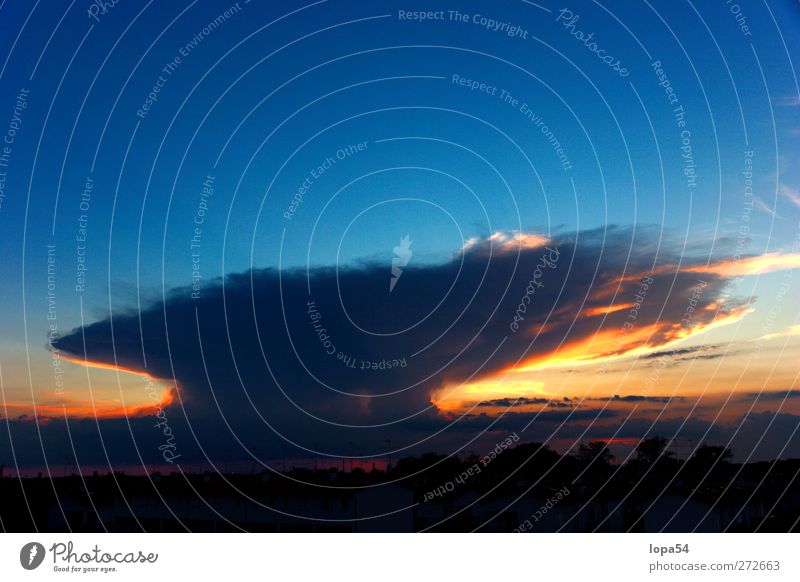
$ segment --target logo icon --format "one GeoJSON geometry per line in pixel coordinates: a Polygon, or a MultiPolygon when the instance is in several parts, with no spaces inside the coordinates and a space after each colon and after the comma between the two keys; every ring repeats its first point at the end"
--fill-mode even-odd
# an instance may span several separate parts
{"type": "Polygon", "coordinates": [[[27,570],[33,570],[40,566],[44,559],[46,552],[44,546],[37,542],[30,542],[23,546],[20,552],[20,562],[23,568],[27,570]]]}
{"type": "Polygon", "coordinates": [[[403,272],[403,267],[407,266],[413,254],[410,248],[413,242],[407,234],[406,236],[402,237],[399,245],[394,247],[393,251],[396,256],[392,258],[392,265],[389,291],[392,292],[399,279],[403,272]]]}

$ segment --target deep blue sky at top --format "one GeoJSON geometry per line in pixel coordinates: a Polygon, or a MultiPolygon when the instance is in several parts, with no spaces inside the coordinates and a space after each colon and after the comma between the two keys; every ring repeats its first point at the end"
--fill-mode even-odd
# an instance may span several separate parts
{"type": "MultiPolygon", "coordinates": [[[[114,309],[132,305],[138,290],[148,297],[191,282],[193,224],[207,174],[215,178],[200,238],[201,274],[207,279],[253,267],[348,264],[363,258],[388,261],[401,236],[410,234],[417,260],[443,260],[468,238],[500,230],[575,231],[609,224],[665,227],[671,235],[695,243],[737,234],[742,213],[744,151],[754,150],[755,185],[760,198],[779,213],[787,201],[778,194],[780,183],[796,188],[800,181],[791,152],[798,140],[798,128],[791,125],[797,88],[788,55],[797,55],[800,9],[794,1],[768,3],[787,46],[783,46],[770,13],[759,3],[741,2],[752,36],[743,34],[725,2],[608,3],[570,2],[567,6],[581,19],[575,24],[631,72],[622,79],[556,21],[559,6],[543,1],[551,13],[524,2],[321,2],[267,26],[271,21],[311,3],[242,1],[239,10],[191,49],[167,78],[144,120],[136,115],[167,64],[206,26],[235,2],[121,2],[94,21],[87,16],[88,1],[78,0],[64,17],[69,2],[40,2],[17,39],[33,3],[6,1],[0,10],[0,55],[8,57],[0,85],[0,130],[5,131],[21,87],[30,90],[21,128],[12,150],[0,220],[3,320],[18,324],[23,290],[19,275],[25,263],[27,310],[39,314],[44,310],[45,245],[56,244],[63,325],[79,323],[73,288],[77,261],[75,238],[81,213],[88,216],[86,311],[107,313],[110,281],[114,309]],[[679,127],[650,63],[659,59],[685,110],[699,184],[687,190],[679,127]],[[541,117],[562,145],[572,168],[565,171],[547,140],[517,107],[500,99],[503,88],[541,117]],[[283,215],[309,173],[343,147],[365,142],[366,149],[337,161],[313,182],[289,221],[283,215]],[[523,28],[527,39],[490,31],[471,19],[476,13],[523,28]],[[445,10],[445,20],[422,23],[398,20],[398,10],[445,10]],[[493,96],[452,84],[454,74],[498,87],[493,96]],[[94,183],[90,207],[85,213],[78,204],[88,175],[94,183]],[[449,21],[447,10],[469,14],[468,22],[449,21]]],[[[754,214],[752,252],[786,248],[797,226],[764,212],[754,214]]]]}

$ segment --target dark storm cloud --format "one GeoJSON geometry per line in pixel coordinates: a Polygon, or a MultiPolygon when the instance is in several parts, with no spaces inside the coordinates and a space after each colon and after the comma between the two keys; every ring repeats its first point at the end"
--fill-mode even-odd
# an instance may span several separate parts
{"type": "Polygon", "coordinates": [[[517,398],[502,398],[489,400],[478,403],[478,407],[514,407],[530,405],[543,405],[552,408],[571,408],[574,406],[566,402],[547,398],[532,398],[521,397],[517,398]]]}
{"type": "Polygon", "coordinates": [[[668,403],[674,401],[684,401],[685,397],[632,395],[621,396],[617,395],[597,398],[584,398],[573,404],[569,398],[565,401],[555,400],[540,397],[536,398],[527,398],[523,397],[515,398],[502,398],[483,401],[478,404],[479,407],[515,407],[531,405],[542,405],[554,408],[571,408],[577,406],[577,402],[590,402],[591,401],[633,403],[647,402],[664,403],[668,403]]]}
{"type": "MultiPolygon", "coordinates": [[[[638,330],[654,326],[648,342],[654,347],[668,340],[679,326],[699,280],[697,273],[675,272],[678,257],[664,251],[650,233],[613,228],[555,237],[544,246],[529,248],[498,237],[475,244],[443,264],[416,266],[411,261],[390,293],[391,256],[382,264],[290,270],[261,269],[227,276],[223,281],[203,287],[195,299],[189,289],[179,289],[138,313],[117,314],[69,333],[55,344],[58,349],[74,357],[144,371],[156,377],[177,380],[180,396],[164,411],[174,422],[178,440],[215,446],[222,441],[252,449],[275,447],[285,439],[302,446],[341,454],[350,442],[365,455],[383,453],[390,439],[394,446],[409,446],[423,438],[426,446],[436,443],[430,431],[451,430],[430,403],[435,389],[475,380],[510,367],[523,358],[546,357],[565,344],[585,339],[601,329],[621,330],[629,312],[621,311],[602,316],[586,315],[587,310],[609,306],[616,293],[616,304],[629,303],[641,292],[643,277],[652,277],[634,325],[638,330]]],[[[726,279],[702,274],[705,285],[690,325],[709,323],[716,313],[701,308],[721,295],[726,279]]],[[[462,420],[462,426],[483,431],[481,416],[462,420]]]]}
{"type": "Polygon", "coordinates": [[[668,403],[674,401],[681,401],[686,399],[683,397],[661,396],[628,395],[624,396],[615,395],[610,397],[598,399],[590,399],[593,400],[599,400],[617,402],[634,403],[645,402],[668,403]]]}
{"type": "Polygon", "coordinates": [[[730,346],[718,345],[710,345],[698,346],[669,350],[661,350],[639,356],[643,360],[648,360],[664,358],[679,360],[712,359],[716,359],[731,354],[732,350],[730,346]],[[728,352],[721,351],[727,347],[728,352]]]}
{"type": "Polygon", "coordinates": [[[749,392],[741,395],[741,400],[747,402],[751,402],[756,399],[762,401],[780,401],[800,398],[800,390],[792,389],[781,391],[749,392]]]}

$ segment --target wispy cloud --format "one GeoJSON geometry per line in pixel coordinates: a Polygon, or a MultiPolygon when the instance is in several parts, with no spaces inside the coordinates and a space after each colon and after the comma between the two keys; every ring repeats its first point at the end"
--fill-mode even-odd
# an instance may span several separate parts
{"type": "Polygon", "coordinates": [[[786,184],[780,184],[780,193],[789,200],[796,206],[800,206],[800,191],[786,184]]]}
{"type": "Polygon", "coordinates": [[[800,253],[786,253],[772,252],[766,254],[738,259],[722,259],[706,265],[697,265],[688,267],[687,270],[691,272],[713,274],[724,277],[734,277],[760,275],[800,267],[800,253]]]}
{"type": "Polygon", "coordinates": [[[776,212],[776,211],[760,198],[755,195],[753,198],[756,208],[776,218],[782,218],[776,212]]]}
{"type": "Polygon", "coordinates": [[[765,340],[769,340],[782,337],[800,336],[800,324],[789,327],[789,328],[779,332],[771,333],[762,336],[758,339],[765,340]]]}
{"type": "Polygon", "coordinates": [[[777,98],[775,102],[777,106],[782,107],[800,107],[800,95],[791,95],[783,96],[777,98]]]}

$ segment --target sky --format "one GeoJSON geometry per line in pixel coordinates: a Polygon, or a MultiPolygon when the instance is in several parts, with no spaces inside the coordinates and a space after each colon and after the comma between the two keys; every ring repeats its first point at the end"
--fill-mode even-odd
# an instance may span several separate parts
{"type": "Polygon", "coordinates": [[[19,469],[53,464],[99,466],[215,461],[224,455],[265,463],[280,456],[384,458],[433,450],[451,454],[492,443],[512,430],[565,451],[589,437],[612,442],[622,458],[641,437],[659,433],[688,450],[704,441],[731,445],[740,460],[798,456],[800,308],[796,300],[800,262],[800,90],[797,77],[800,7],[796,2],[645,2],[633,4],[523,2],[120,2],[102,9],[87,1],[33,3],[5,0],[0,6],[0,132],[4,135],[0,180],[0,376],[6,429],[0,462],[19,469]]]}

